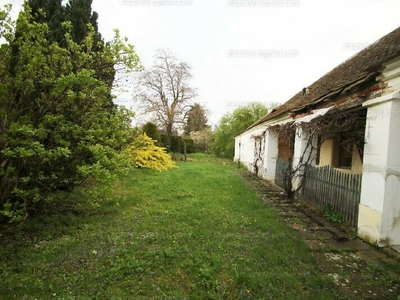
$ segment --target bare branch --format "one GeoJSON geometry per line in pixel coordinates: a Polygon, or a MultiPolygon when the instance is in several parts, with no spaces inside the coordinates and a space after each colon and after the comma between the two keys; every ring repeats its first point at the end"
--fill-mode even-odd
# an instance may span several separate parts
{"type": "Polygon", "coordinates": [[[170,138],[173,129],[184,121],[188,110],[191,108],[192,101],[197,95],[195,90],[188,85],[191,78],[190,67],[185,63],[179,61],[175,55],[164,49],[157,51],[154,64],[151,69],[142,73],[139,78],[137,84],[137,89],[134,98],[135,101],[140,104],[143,113],[155,116],[157,121],[167,132],[167,136],[170,138]]]}

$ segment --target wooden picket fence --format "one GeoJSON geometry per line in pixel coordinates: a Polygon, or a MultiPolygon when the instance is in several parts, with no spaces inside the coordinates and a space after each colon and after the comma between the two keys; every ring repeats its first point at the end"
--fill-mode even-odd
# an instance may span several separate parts
{"type": "Polygon", "coordinates": [[[328,208],[334,212],[340,213],[344,222],[350,225],[354,228],[357,228],[358,218],[358,212],[360,199],[362,174],[354,174],[342,172],[329,166],[317,167],[308,166],[305,181],[303,186],[302,195],[304,199],[322,210],[328,208]]]}

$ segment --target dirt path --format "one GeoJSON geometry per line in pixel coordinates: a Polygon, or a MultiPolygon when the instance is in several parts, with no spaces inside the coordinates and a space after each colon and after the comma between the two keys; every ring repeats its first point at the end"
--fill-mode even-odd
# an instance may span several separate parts
{"type": "Polygon", "coordinates": [[[357,238],[355,233],[325,219],[320,211],[315,210],[302,203],[289,201],[281,189],[264,180],[251,176],[247,172],[239,174],[247,184],[252,187],[268,206],[274,209],[283,220],[298,232],[299,236],[303,238],[309,246],[316,261],[316,267],[321,273],[331,277],[337,287],[338,292],[337,299],[400,299],[400,254],[390,248],[379,249],[357,238]]]}

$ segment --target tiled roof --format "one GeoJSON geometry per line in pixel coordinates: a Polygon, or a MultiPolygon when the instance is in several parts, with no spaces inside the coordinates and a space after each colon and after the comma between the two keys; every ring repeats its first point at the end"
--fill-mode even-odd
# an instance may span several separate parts
{"type": "Polygon", "coordinates": [[[327,98],[338,94],[347,88],[358,84],[378,75],[382,70],[382,64],[400,55],[400,27],[393,31],[359,52],[323,76],[308,87],[309,93],[303,96],[303,92],[301,91],[295,95],[289,100],[276,108],[257,122],[250,126],[247,130],[260,124],[273,119],[285,113],[291,112],[295,110],[299,110],[317,103],[327,98]]]}

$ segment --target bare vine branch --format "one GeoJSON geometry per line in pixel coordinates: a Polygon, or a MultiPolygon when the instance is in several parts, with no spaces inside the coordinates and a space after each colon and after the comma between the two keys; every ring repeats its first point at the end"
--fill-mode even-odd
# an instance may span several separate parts
{"type": "MultiPolygon", "coordinates": [[[[306,180],[307,170],[311,165],[315,164],[316,158],[320,150],[322,144],[328,140],[340,136],[340,145],[352,153],[354,144],[362,159],[365,140],[364,136],[366,115],[364,110],[349,112],[344,112],[335,107],[327,115],[309,122],[295,123],[291,122],[280,125],[273,125],[266,128],[271,132],[280,140],[287,141],[289,146],[289,155],[287,163],[287,167],[283,171],[283,180],[285,191],[292,200],[302,189],[306,180]],[[294,157],[295,140],[296,135],[299,138],[304,139],[303,150],[300,157],[294,157]]],[[[260,135],[251,137],[254,139],[254,160],[253,165],[254,173],[258,176],[259,170],[264,164],[265,132],[260,135]]]]}

